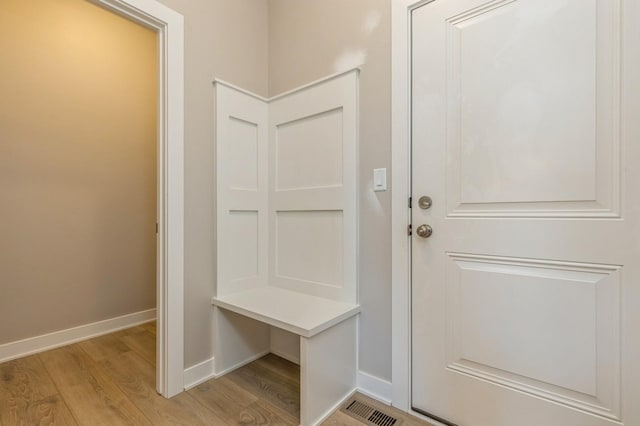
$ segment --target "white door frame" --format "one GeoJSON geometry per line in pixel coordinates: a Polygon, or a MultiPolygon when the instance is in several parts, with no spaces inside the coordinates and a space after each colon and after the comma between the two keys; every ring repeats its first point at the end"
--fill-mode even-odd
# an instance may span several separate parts
{"type": "Polygon", "coordinates": [[[392,405],[404,411],[411,411],[411,280],[411,264],[410,239],[407,234],[407,228],[410,222],[410,211],[408,207],[408,199],[411,195],[411,153],[410,64],[411,11],[433,0],[391,0],[392,28],[392,180],[393,184],[392,201],[392,405]]]}
{"type": "Polygon", "coordinates": [[[130,20],[156,31],[158,35],[159,73],[158,146],[158,212],[157,289],[157,339],[156,390],[168,399],[184,390],[184,296],[183,292],[184,284],[184,136],[184,29],[183,16],[155,0],[94,0],[92,1],[130,20]]]}

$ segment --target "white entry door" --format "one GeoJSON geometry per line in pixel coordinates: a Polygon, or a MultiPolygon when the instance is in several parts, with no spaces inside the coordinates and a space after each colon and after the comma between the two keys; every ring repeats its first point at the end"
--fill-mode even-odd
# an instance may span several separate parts
{"type": "Polygon", "coordinates": [[[640,30],[640,1],[630,0],[436,0],[414,9],[411,16],[412,152],[412,404],[415,409],[463,426],[567,426],[640,425],[640,30]]]}

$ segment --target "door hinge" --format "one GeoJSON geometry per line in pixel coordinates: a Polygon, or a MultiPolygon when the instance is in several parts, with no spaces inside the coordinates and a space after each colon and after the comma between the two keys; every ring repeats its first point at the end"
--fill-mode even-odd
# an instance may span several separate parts
{"type": "Polygon", "coordinates": [[[411,210],[412,206],[412,197],[409,197],[408,200],[408,208],[410,208],[411,210]]]}
{"type": "Polygon", "coordinates": [[[157,235],[159,231],[159,226],[157,222],[156,222],[155,227],[155,231],[157,235]]]}
{"type": "Polygon", "coordinates": [[[407,235],[410,236],[412,235],[412,226],[410,223],[407,227],[407,235]]]}

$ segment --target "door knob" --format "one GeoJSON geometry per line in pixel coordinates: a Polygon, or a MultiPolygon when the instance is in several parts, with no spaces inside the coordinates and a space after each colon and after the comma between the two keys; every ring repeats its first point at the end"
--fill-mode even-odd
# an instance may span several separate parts
{"type": "Polygon", "coordinates": [[[432,205],[432,201],[431,197],[427,196],[423,196],[419,198],[418,203],[418,204],[421,209],[429,209],[432,205]]]}
{"type": "Polygon", "coordinates": [[[417,235],[422,238],[427,238],[431,236],[433,232],[433,230],[431,226],[426,224],[423,224],[417,227],[416,231],[417,235]]]}

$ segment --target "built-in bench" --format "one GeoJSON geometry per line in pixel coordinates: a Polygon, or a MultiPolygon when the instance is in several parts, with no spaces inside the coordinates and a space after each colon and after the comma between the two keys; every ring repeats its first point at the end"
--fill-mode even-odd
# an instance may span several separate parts
{"type": "Polygon", "coordinates": [[[305,426],[318,424],[356,390],[358,318],[359,308],[357,297],[357,117],[358,70],[353,70],[309,85],[269,100],[220,81],[215,82],[216,100],[217,280],[213,299],[214,368],[217,378],[270,352],[282,355],[275,348],[286,347],[300,366],[300,423],[305,426]]]}
{"type": "MultiPolygon", "coordinates": [[[[217,353],[235,368],[263,355],[269,351],[268,341],[264,340],[261,346],[248,325],[229,317],[224,311],[229,311],[284,330],[300,336],[300,424],[311,425],[318,423],[338,407],[345,398],[352,394],[356,387],[357,361],[357,315],[360,311],[360,306],[325,299],[275,287],[263,287],[212,299],[212,304],[219,309],[216,316],[218,323],[234,322],[235,331],[227,330],[227,343],[220,341],[220,345],[228,345],[230,340],[250,342],[255,345],[253,354],[232,347],[230,351],[221,350],[217,353]],[[230,333],[234,334],[233,339],[228,338],[230,333]]],[[[268,337],[268,330],[262,330],[262,335],[268,337]]]]}

